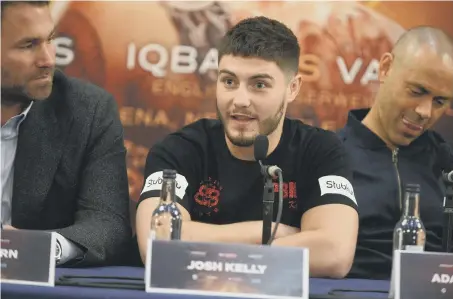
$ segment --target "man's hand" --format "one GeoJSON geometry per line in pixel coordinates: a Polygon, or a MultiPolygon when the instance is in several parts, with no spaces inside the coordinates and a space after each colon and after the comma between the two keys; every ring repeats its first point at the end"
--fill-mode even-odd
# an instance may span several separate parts
{"type": "MultiPolygon", "coordinates": [[[[275,239],[281,238],[293,235],[299,233],[301,230],[299,228],[293,227],[280,223],[278,226],[276,234],[275,239]]],[[[276,223],[273,223],[272,226],[272,231],[274,230],[276,223]]]]}
{"type": "Polygon", "coordinates": [[[14,227],[9,225],[4,225],[3,228],[5,230],[16,230],[18,229],[14,227]]]}

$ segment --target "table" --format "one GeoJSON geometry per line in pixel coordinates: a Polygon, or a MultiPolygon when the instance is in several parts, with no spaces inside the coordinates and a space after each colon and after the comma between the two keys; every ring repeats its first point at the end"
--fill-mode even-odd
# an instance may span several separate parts
{"type": "MultiPolygon", "coordinates": [[[[162,299],[197,299],[201,296],[191,295],[161,294],[157,295],[149,294],[144,291],[144,268],[136,267],[102,267],[98,268],[72,269],[56,268],[56,277],[57,285],[53,287],[30,286],[1,283],[1,297],[4,299],[8,298],[19,299],[29,298],[36,299],[41,298],[45,299],[58,298],[82,299],[107,298],[111,299],[115,298],[122,299],[126,298],[131,299],[148,298],[152,297],[162,299]],[[83,279],[84,283],[103,282],[113,282],[122,283],[129,282],[130,287],[135,289],[102,288],[94,287],[77,286],[59,285],[61,280],[66,281],[83,281],[80,279],[71,279],[65,280],[65,277],[74,275],[87,276],[124,277],[128,277],[132,279],[128,281],[122,280],[106,279],[102,280],[96,279],[83,279]]],[[[310,298],[320,299],[325,298],[359,299],[362,298],[387,298],[387,293],[389,286],[389,281],[379,281],[355,279],[334,280],[328,279],[310,279],[310,298]],[[328,296],[328,293],[336,289],[343,289],[356,290],[353,292],[340,292],[340,294],[335,296],[328,296]],[[376,292],[366,292],[371,290],[376,292]],[[357,292],[361,290],[365,292],[357,292]]],[[[211,298],[203,296],[202,298],[211,299],[211,298]]]]}

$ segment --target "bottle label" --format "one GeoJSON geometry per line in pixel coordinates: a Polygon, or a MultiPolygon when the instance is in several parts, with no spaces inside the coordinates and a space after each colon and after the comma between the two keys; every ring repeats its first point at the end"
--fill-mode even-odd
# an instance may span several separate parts
{"type": "Polygon", "coordinates": [[[404,249],[405,251],[414,252],[423,252],[424,250],[424,246],[420,245],[406,245],[404,249]]]}

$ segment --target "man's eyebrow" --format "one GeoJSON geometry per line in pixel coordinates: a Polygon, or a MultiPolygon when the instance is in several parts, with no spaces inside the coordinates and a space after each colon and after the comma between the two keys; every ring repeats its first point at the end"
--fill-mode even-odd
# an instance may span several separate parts
{"type": "MultiPolygon", "coordinates": [[[[42,40],[42,38],[40,37],[32,37],[28,36],[30,37],[25,37],[21,39],[17,42],[14,44],[18,45],[30,42],[37,42],[42,40]]],[[[55,26],[49,34],[47,38],[48,39],[53,38],[56,34],[56,28],[55,26]]]]}
{"type": "Polygon", "coordinates": [[[251,79],[269,79],[273,81],[275,80],[271,75],[264,73],[260,74],[258,74],[251,76],[251,79]]]}
{"type": "Polygon", "coordinates": [[[219,69],[219,74],[223,74],[221,73],[229,75],[236,77],[235,73],[226,69],[221,69],[220,71],[219,69]]]}
{"type": "MultiPolygon", "coordinates": [[[[264,73],[260,73],[251,76],[250,79],[269,79],[273,81],[275,80],[271,75],[264,73]]],[[[236,77],[236,74],[233,72],[226,69],[221,69],[220,71],[219,69],[219,74],[227,74],[236,77]]]]}

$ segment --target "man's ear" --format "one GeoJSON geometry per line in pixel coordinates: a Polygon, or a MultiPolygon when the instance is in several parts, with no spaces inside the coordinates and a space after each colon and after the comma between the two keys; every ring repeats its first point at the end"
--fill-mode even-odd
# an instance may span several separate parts
{"type": "Polygon", "coordinates": [[[301,74],[296,74],[291,80],[287,89],[287,103],[290,103],[294,101],[298,94],[300,90],[302,83],[302,78],[301,74]]]}
{"type": "Polygon", "coordinates": [[[394,62],[394,55],[391,53],[386,52],[381,58],[379,64],[379,82],[381,82],[382,83],[388,76],[390,72],[392,66],[394,62]]]}

